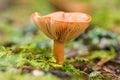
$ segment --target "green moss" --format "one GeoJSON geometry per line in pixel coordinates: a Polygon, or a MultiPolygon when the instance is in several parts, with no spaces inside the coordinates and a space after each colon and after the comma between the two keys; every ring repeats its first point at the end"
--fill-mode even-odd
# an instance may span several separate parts
{"type": "Polygon", "coordinates": [[[22,75],[17,73],[18,74],[11,72],[0,72],[0,80],[60,80],[60,79],[50,74],[49,74],[42,76],[34,76],[31,74],[26,74],[22,75]]]}
{"type": "Polygon", "coordinates": [[[89,57],[88,55],[88,58],[89,60],[97,58],[101,59],[102,58],[110,59],[114,59],[116,55],[115,51],[112,47],[111,50],[112,51],[93,51],[90,55],[89,57]]]}
{"type": "MultiPolygon", "coordinates": [[[[85,0],[83,1],[88,2],[91,4],[95,7],[92,13],[92,19],[93,17],[91,28],[95,27],[94,29],[84,34],[86,36],[77,42],[72,41],[67,43],[66,44],[66,48],[72,49],[76,50],[75,43],[81,46],[82,45],[86,47],[88,54],[85,54],[83,50],[83,53],[81,53],[86,55],[82,55],[84,56],[79,55],[74,58],[70,59],[65,59],[65,61],[64,65],[59,65],[55,64],[55,60],[51,53],[52,51],[52,46],[50,41],[42,32],[37,29],[33,23],[30,23],[26,28],[26,23],[27,25],[29,20],[25,20],[30,17],[32,13],[37,11],[44,15],[54,11],[57,9],[48,2],[50,1],[44,0],[46,1],[40,0],[36,0],[38,1],[33,1],[28,5],[22,5],[10,7],[7,12],[6,10],[1,13],[3,16],[0,23],[0,46],[1,44],[0,48],[0,80],[64,80],[111,80],[112,78],[108,73],[104,73],[101,71],[93,71],[92,68],[95,65],[90,65],[95,63],[93,62],[97,59],[105,58],[110,59],[110,60],[115,58],[116,56],[116,48],[120,47],[119,46],[118,43],[118,39],[117,39],[119,35],[117,35],[112,32],[104,30],[102,30],[105,29],[110,28],[115,26],[116,27],[120,25],[119,22],[120,22],[119,17],[118,17],[120,13],[118,10],[120,6],[118,5],[120,1],[119,0],[107,1],[102,0],[98,1],[94,0],[85,0]],[[101,38],[104,38],[109,39],[108,43],[105,45],[109,46],[110,50],[99,50],[99,43],[101,38]],[[56,75],[51,73],[50,74],[50,70],[55,70],[63,72],[63,76],[64,74],[65,73],[70,74],[71,78],[56,77],[56,75]],[[37,77],[32,74],[32,70],[36,70],[35,69],[41,70],[46,73],[45,74],[44,76],[37,76],[37,77]],[[75,67],[74,63],[78,63],[78,68],[75,67]],[[21,27],[17,27],[16,28],[16,22],[19,26],[21,27]],[[88,69],[88,72],[83,69],[84,68],[88,69]],[[30,72],[24,72],[24,69],[28,71],[30,72]],[[88,50],[92,48],[93,50],[91,51],[88,50]],[[24,15],[24,18],[20,17],[24,15]],[[99,27],[102,27],[103,29],[100,29],[99,27]],[[23,25],[25,27],[21,28],[23,25]],[[13,22],[10,21],[13,20],[13,22]]],[[[117,64],[113,66],[119,68],[120,66],[117,64]]],[[[76,48],[80,50],[78,51],[82,51],[82,49],[78,47],[76,48]]],[[[78,1],[82,1],[80,0],[75,0],[78,1]]]]}
{"type": "Polygon", "coordinates": [[[113,80],[112,77],[111,77],[105,73],[102,73],[98,71],[93,71],[95,72],[90,73],[89,77],[91,78],[89,79],[96,80],[113,80]]]}

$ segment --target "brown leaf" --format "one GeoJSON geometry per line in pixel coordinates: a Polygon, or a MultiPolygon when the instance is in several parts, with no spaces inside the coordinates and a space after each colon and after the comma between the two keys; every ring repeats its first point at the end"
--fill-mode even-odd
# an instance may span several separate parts
{"type": "Polygon", "coordinates": [[[109,58],[103,58],[93,67],[93,71],[94,69],[95,71],[101,69],[101,68],[104,64],[110,60],[109,58]]]}

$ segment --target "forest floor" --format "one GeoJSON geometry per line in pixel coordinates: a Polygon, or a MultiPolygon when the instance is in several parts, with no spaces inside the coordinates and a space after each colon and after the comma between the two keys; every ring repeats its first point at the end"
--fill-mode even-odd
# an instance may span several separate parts
{"type": "MultiPolygon", "coordinates": [[[[27,3],[28,5],[19,2],[19,5],[17,2],[13,4],[15,5],[10,5],[10,8],[7,8],[0,13],[0,17],[2,20],[0,23],[0,80],[120,80],[120,35],[116,30],[120,28],[115,26],[120,26],[120,21],[118,17],[116,16],[120,13],[119,11],[118,13],[116,9],[108,11],[115,15],[114,16],[110,14],[110,17],[104,17],[109,13],[104,10],[103,9],[96,12],[93,12],[92,17],[93,15],[93,20],[86,32],[79,36],[75,39],[66,43],[65,46],[65,61],[63,65],[61,65],[55,64],[55,60],[53,56],[52,55],[52,44],[53,46],[52,40],[51,40],[44,35],[41,31],[37,29],[30,19],[31,14],[39,9],[42,13],[42,14],[46,14],[52,12],[56,10],[56,8],[53,9],[53,6],[49,7],[44,5],[51,5],[46,2],[40,3],[27,3]],[[105,26],[114,26],[109,28],[105,26]],[[42,6],[40,9],[38,5],[42,6]],[[43,10],[46,9],[46,11],[43,10]],[[112,30],[115,29],[115,31],[112,30]]],[[[115,3],[111,5],[115,6],[115,3]]]]}

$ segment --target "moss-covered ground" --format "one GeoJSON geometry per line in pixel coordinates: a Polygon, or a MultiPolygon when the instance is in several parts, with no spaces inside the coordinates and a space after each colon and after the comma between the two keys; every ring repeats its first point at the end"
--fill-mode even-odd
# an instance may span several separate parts
{"type": "Polygon", "coordinates": [[[40,12],[45,15],[46,14],[54,11],[58,9],[57,8],[49,3],[50,2],[40,0],[32,1],[32,0],[28,3],[24,3],[15,1],[13,0],[14,1],[10,3],[10,7],[2,11],[0,17],[2,19],[0,22],[0,80],[119,80],[120,78],[120,35],[119,33],[120,19],[118,18],[120,6],[118,5],[120,2],[119,0],[117,0],[110,2],[107,0],[106,1],[102,0],[98,2],[94,0],[87,1],[91,4],[95,6],[95,8],[91,13],[93,20],[87,31],[75,39],[66,43],[65,46],[65,63],[62,65],[55,64],[55,60],[52,54],[53,43],[51,39],[47,38],[32,22],[30,18],[31,14],[36,11],[40,12]],[[108,1],[109,5],[105,5],[108,1]],[[98,5],[101,3],[103,5],[98,5]]]}

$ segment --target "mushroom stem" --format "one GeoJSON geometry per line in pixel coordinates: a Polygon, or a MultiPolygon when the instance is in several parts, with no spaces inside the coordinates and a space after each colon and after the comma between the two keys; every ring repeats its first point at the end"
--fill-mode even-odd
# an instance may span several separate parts
{"type": "Polygon", "coordinates": [[[63,64],[64,62],[64,43],[63,42],[55,41],[54,39],[54,43],[53,54],[54,58],[55,57],[57,65],[58,64],[63,64]]]}

